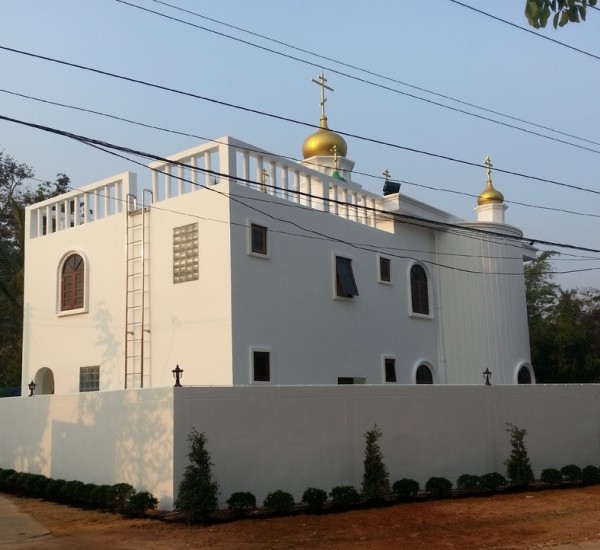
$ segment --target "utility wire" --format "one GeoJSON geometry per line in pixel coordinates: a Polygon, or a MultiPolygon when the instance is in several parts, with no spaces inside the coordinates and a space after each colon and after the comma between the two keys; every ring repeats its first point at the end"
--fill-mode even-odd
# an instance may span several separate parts
{"type": "MultiPolygon", "coordinates": [[[[193,166],[177,161],[171,160],[155,154],[141,151],[91,138],[54,128],[24,121],[0,115],[0,119],[10,122],[62,136],[116,155],[115,151],[143,157],[149,159],[194,170],[198,170],[211,175],[217,175],[232,180],[257,185],[263,185],[256,182],[227,174],[193,166]]],[[[534,243],[595,253],[600,253],[600,249],[596,249],[526,237],[520,237],[510,234],[502,233],[464,226],[402,214],[397,214],[383,210],[379,210],[371,207],[361,206],[361,210],[388,215],[400,221],[411,221],[433,229],[437,227],[446,228],[492,236],[498,239],[506,239],[514,241],[534,243]]],[[[312,233],[319,234],[319,232],[302,227],[289,220],[273,217],[273,219],[296,226],[300,229],[312,233]]],[[[330,199],[333,203],[344,204],[356,208],[356,205],[330,199]]],[[[333,238],[331,239],[352,246],[352,243],[348,243],[341,239],[333,238]]],[[[199,186],[217,192],[213,187],[199,186]]],[[[249,208],[253,208],[245,203],[242,203],[249,208]]],[[[190,180],[191,184],[198,185],[190,180]]],[[[318,199],[325,200],[323,196],[318,199]]],[[[171,177],[179,177],[171,174],[171,177]]]]}
{"type": "Polygon", "coordinates": [[[567,44],[536,32],[528,28],[516,24],[486,12],[457,0],[448,0],[451,2],[490,18],[526,32],[534,35],[538,37],[585,55],[600,61],[600,56],[594,54],[567,44]]]}
{"type": "Polygon", "coordinates": [[[391,82],[463,105],[519,122],[526,124],[558,134],[592,144],[600,146],[600,142],[595,141],[588,139],[514,116],[475,104],[400,80],[336,59],[273,38],[266,35],[254,32],[244,28],[215,19],[194,11],[185,9],[161,0],[151,0],[154,2],[200,18],[276,44],[343,66],[391,82]]]}
{"type": "MultiPolygon", "coordinates": [[[[33,53],[0,45],[0,50],[3,50],[83,70],[166,91],[247,112],[311,128],[321,128],[318,125],[263,111],[188,92],[114,73],[33,53]]],[[[397,144],[348,132],[337,131],[338,134],[355,139],[389,147],[426,156],[473,167],[482,168],[484,164],[459,159],[449,156],[397,144]]],[[[530,175],[495,167],[495,172],[511,175],[518,177],[551,184],[579,191],[600,195],[600,191],[584,187],[530,175]]]]}
{"type": "MultiPolygon", "coordinates": [[[[196,134],[180,131],[150,124],[99,111],[53,101],[32,96],[0,88],[0,92],[35,101],[60,107],[96,115],[147,128],[183,136],[199,139],[217,144],[221,143],[220,141],[196,134]]],[[[564,213],[572,215],[587,217],[600,218],[600,214],[589,213],[527,203],[511,200],[506,200],[505,203],[524,207],[564,213]]],[[[389,179],[392,181],[429,190],[454,194],[471,198],[477,198],[478,195],[461,191],[431,186],[406,180],[398,179],[389,179]]],[[[367,177],[379,180],[384,180],[381,176],[354,170],[353,174],[361,175],[367,177]]],[[[296,162],[301,160],[292,156],[275,153],[278,156],[296,162]]],[[[262,150],[247,148],[243,149],[249,152],[262,153],[262,150]]]]}
{"type": "Polygon", "coordinates": [[[152,10],[148,8],[142,7],[123,0],[114,0],[120,3],[146,12],[196,28],[263,50],[285,58],[291,59],[310,66],[326,70],[335,74],[389,91],[399,94],[462,114],[473,117],[553,141],[591,152],[600,154],[599,150],[577,144],[558,138],[550,136],[511,124],[444,104],[406,92],[353,75],[337,70],[332,67],[328,67],[315,63],[263,46],[205,27],[152,10]]]}

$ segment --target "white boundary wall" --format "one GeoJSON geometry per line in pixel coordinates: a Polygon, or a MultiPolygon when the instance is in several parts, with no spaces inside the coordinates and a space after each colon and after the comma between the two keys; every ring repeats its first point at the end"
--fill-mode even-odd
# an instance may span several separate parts
{"type": "Polygon", "coordinates": [[[511,422],[527,430],[526,443],[536,476],[549,467],[600,465],[600,385],[575,386],[414,386],[194,387],[153,389],[0,399],[0,467],[95,483],[129,482],[139,490],[149,490],[159,498],[161,508],[168,509],[187,463],[187,436],[193,427],[206,434],[216,477],[220,484],[222,504],[234,491],[252,491],[260,503],[269,491],[281,489],[291,492],[297,501],[309,485],[328,490],[337,485],[360,485],[363,471],[364,433],[376,423],[384,434],[380,442],[391,481],[409,476],[423,484],[430,476],[444,476],[454,481],[463,473],[505,472],[504,461],[511,451],[504,423],[511,422]]]}

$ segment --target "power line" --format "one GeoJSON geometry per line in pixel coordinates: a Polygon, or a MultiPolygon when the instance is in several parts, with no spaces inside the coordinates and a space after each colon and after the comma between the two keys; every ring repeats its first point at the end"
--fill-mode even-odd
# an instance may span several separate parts
{"type": "MultiPolygon", "coordinates": [[[[488,117],[467,111],[412,94],[381,84],[340,71],[332,67],[328,67],[318,64],[263,46],[205,27],[152,10],[148,8],[142,7],[123,0],[115,0],[116,2],[180,23],[236,41],[274,54],[289,59],[314,67],[324,69],[335,74],[389,91],[462,114],[490,122],[536,136],[598,154],[600,154],[598,150],[537,132],[511,124],[493,119],[488,117]]],[[[567,135],[561,132],[556,132],[565,135],[567,135]]]]}
{"type": "MultiPolygon", "coordinates": [[[[184,91],[118,74],[37,54],[0,45],[0,49],[27,56],[111,77],[182,95],[247,112],[306,127],[319,129],[317,125],[268,112],[235,104],[189,92],[184,91]]],[[[397,144],[348,132],[337,131],[338,134],[355,139],[368,142],[447,161],[478,168],[486,167],[482,164],[457,158],[397,144]]],[[[579,191],[600,195],[600,191],[584,187],[530,175],[495,167],[496,172],[555,185],[579,191]]]]}
{"type": "MultiPolygon", "coordinates": [[[[219,140],[216,140],[200,135],[167,128],[146,123],[95,110],[62,103],[36,97],[0,88],[0,92],[31,100],[64,108],[92,114],[151,129],[183,136],[195,138],[214,143],[219,144],[219,140]]],[[[505,203],[524,207],[564,213],[572,215],[587,217],[600,218],[600,214],[581,212],[559,208],[532,204],[511,200],[506,200],[505,203]]],[[[400,179],[391,180],[399,183],[413,186],[429,190],[454,194],[471,198],[477,198],[478,195],[466,192],[432,186],[400,179]]],[[[365,172],[353,171],[354,174],[360,175],[379,180],[383,177],[365,172]]],[[[300,159],[288,155],[276,154],[291,161],[299,161],[300,159]]],[[[243,149],[252,152],[263,152],[256,149],[248,148],[243,149]]]]}
{"type": "Polygon", "coordinates": [[[160,0],[151,0],[154,2],[223,26],[263,39],[306,54],[350,68],[369,75],[435,96],[445,99],[473,108],[519,122],[595,145],[600,145],[600,142],[594,141],[530,121],[475,104],[444,94],[403,81],[336,59],[291,44],[229,23],[186,9],[177,6],[160,0]]]}
{"type": "MultiPolygon", "coordinates": [[[[213,175],[217,175],[232,180],[257,185],[257,183],[240,177],[193,166],[177,161],[171,160],[155,154],[141,151],[95,139],[50,127],[27,122],[0,115],[0,119],[65,137],[118,156],[113,150],[175,165],[213,175]],[[104,148],[112,150],[107,152],[104,148]]],[[[454,224],[402,214],[398,214],[361,205],[361,210],[392,216],[400,222],[413,222],[429,228],[438,227],[491,236],[500,239],[506,239],[514,241],[536,243],[548,246],[553,246],[595,253],[600,253],[600,249],[596,249],[526,237],[518,237],[514,235],[454,224]]],[[[271,216],[261,211],[264,214],[278,221],[296,226],[302,230],[312,233],[319,234],[319,232],[299,226],[294,222],[271,216]]],[[[329,199],[330,202],[356,207],[357,205],[340,201],[329,199]]],[[[341,239],[332,238],[332,240],[353,246],[341,239]]],[[[219,193],[213,187],[199,186],[219,193]]],[[[305,193],[294,192],[302,195],[313,196],[305,193]]],[[[194,185],[199,185],[189,180],[185,180],[194,185]]],[[[243,203],[247,208],[254,208],[244,203],[243,203]]],[[[321,200],[327,200],[323,197],[317,197],[321,200]]],[[[138,162],[127,159],[138,164],[138,162]]],[[[177,178],[178,176],[170,175],[177,178]]]]}
{"type": "Polygon", "coordinates": [[[457,0],[449,0],[449,1],[480,14],[510,26],[534,35],[538,37],[551,42],[572,50],[600,61],[600,56],[591,53],[575,47],[538,33],[530,29],[516,24],[466,4],[457,0]]]}

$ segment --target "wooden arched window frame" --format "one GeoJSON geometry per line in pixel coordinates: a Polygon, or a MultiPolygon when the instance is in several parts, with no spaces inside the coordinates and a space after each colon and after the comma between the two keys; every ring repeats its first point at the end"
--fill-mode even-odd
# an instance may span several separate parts
{"type": "Polygon", "coordinates": [[[412,309],[413,313],[429,315],[429,303],[428,282],[427,275],[424,268],[420,264],[416,264],[411,267],[410,274],[410,283],[411,291],[412,309]]]}
{"type": "Polygon", "coordinates": [[[67,257],[62,266],[61,275],[60,310],[66,311],[84,308],[85,278],[85,264],[83,258],[78,254],[72,254],[67,257]]]}

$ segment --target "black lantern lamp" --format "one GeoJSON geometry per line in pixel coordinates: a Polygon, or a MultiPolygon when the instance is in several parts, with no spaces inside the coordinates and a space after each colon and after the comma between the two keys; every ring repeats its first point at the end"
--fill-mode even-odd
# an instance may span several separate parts
{"type": "Polygon", "coordinates": [[[31,381],[28,385],[28,387],[30,391],[29,397],[33,396],[34,395],[34,391],[36,387],[36,385],[32,379],[31,381]]]}
{"type": "Polygon", "coordinates": [[[491,385],[490,381],[490,377],[492,373],[486,366],[486,370],[482,373],[484,377],[485,383],[484,385],[489,386],[491,385]]]}
{"type": "Polygon", "coordinates": [[[182,387],[180,380],[182,378],[184,370],[180,368],[178,364],[177,364],[176,368],[172,370],[173,375],[175,379],[175,382],[174,387],[182,387]]]}

